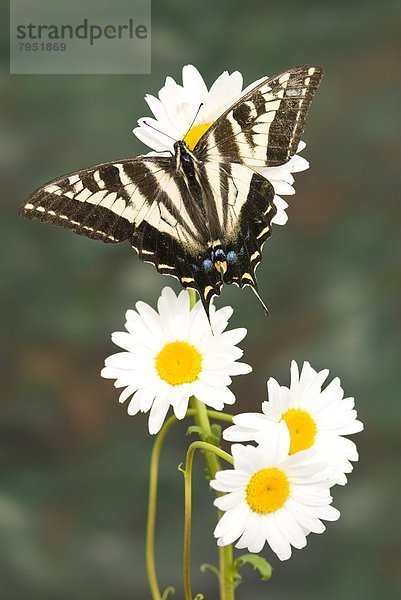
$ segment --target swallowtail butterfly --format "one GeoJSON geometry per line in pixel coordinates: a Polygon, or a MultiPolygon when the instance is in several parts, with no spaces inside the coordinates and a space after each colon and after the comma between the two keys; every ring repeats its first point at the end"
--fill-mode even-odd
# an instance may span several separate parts
{"type": "Polygon", "coordinates": [[[31,194],[21,209],[22,217],[52,223],[71,230],[78,234],[109,243],[130,242],[142,261],[152,263],[160,273],[177,277],[183,287],[197,290],[207,312],[212,298],[220,294],[223,283],[251,287],[258,296],[255,269],[261,259],[262,246],[271,234],[271,224],[276,211],[273,185],[255,170],[259,167],[274,167],[286,163],[296,153],[311,101],[323,75],[320,67],[307,65],[292,69],[258,83],[215,121],[191,151],[183,140],[174,143],[174,156],[141,156],[98,165],[54,179],[31,194]]]}

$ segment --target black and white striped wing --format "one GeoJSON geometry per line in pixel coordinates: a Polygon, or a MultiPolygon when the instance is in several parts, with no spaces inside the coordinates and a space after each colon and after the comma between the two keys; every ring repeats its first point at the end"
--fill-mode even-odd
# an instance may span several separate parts
{"type": "Polygon", "coordinates": [[[140,157],[104,164],[63,176],[48,183],[31,194],[21,209],[21,216],[52,223],[84,236],[110,243],[117,243],[126,240],[135,248],[141,260],[151,263],[163,274],[177,277],[185,288],[192,288],[198,291],[207,312],[213,296],[219,295],[223,281],[214,263],[215,247],[220,246],[227,255],[227,271],[224,276],[224,283],[255,286],[254,270],[260,259],[261,246],[270,234],[270,224],[276,210],[273,203],[274,189],[268,181],[245,166],[238,164],[229,165],[209,162],[200,167],[201,195],[194,198],[182,176],[176,169],[174,159],[161,157],[140,157]]]}
{"type": "Polygon", "coordinates": [[[308,65],[291,69],[281,74],[263,81],[251,90],[214,122],[195,146],[194,153],[202,160],[240,163],[253,167],[272,167],[284,164],[296,153],[304,128],[308,110],[323,74],[322,68],[308,65]]]}
{"type": "MultiPolygon", "coordinates": [[[[181,174],[176,170],[175,161],[164,157],[138,157],[138,158],[103,164],[66,175],[51,181],[31,194],[22,207],[20,213],[23,217],[51,223],[70,230],[80,235],[110,243],[117,243],[127,240],[137,252],[141,260],[153,264],[160,273],[176,277],[185,288],[192,288],[198,291],[207,311],[212,297],[220,294],[222,283],[221,277],[211,261],[213,241],[210,232],[210,223],[206,223],[203,201],[212,206],[219,206],[221,221],[216,209],[214,213],[214,223],[220,232],[222,224],[229,232],[237,225],[230,217],[231,212],[229,195],[227,182],[223,205],[220,198],[215,199],[206,172],[202,172],[205,188],[201,197],[194,198],[189,191],[181,174]]],[[[240,183],[242,196],[247,194],[248,188],[244,190],[242,183],[240,183]]],[[[212,166],[210,173],[215,173],[217,166],[212,166]]]]}
{"type": "Polygon", "coordinates": [[[20,215],[26,218],[52,223],[81,235],[109,243],[117,243],[131,237],[134,228],[147,214],[152,204],[149,199],[158,191],[158,179],[164,175],[163,165],[155,161],[142,159],[134,159],[102,164],[81,171],[73,172],[49,182],[32,193],[21,208],[20,215]]]}
{"type": "Polygon", "coordinates": [[[31,194],[22,207],[20,213],[22,217],[52,223],[84,236],[110,243],[117,243],[128,239],[143,261],[154,263],[160,272],[181,278],[188,275],[183,258],[184,253],[198,254],[205,246],[205,228],[196,208],[184,194],[171,159],[162,157],[140,157],[111,163],[107,163],[63,176],[48,183],[31,194]]]}

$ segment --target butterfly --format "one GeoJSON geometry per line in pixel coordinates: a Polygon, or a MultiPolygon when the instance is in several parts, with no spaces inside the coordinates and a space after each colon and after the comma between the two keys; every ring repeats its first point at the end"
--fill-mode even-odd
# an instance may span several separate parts
{"type": "Polygon", "coordinates": [[[174,142],[174,154],[153,156],[147,155],[101,164],[56,178],[34,191],[22,206],[20,214],[24,217],[58,225],[81,235],[108,243],[119,243],[127,240],[136,251],[142,261],[152,263],[160,273],[178,278],[184,288],[197,290],[208,315],[212,297],[220,295],[223,284],[234,284],[240,287],[250,286],[264,306],[258,292],[255,270],[261,260],[262,246],[271,234],[272,221],[277,211],[273,200],[275,192],[272,183],[257,172],[257,168],[282,166],[296,153],[304,127],[308,110],[324,71],[318,66],[304,65],[263,80],[244,95],[211,125],[191,151],[183,139],[174,142]]]}

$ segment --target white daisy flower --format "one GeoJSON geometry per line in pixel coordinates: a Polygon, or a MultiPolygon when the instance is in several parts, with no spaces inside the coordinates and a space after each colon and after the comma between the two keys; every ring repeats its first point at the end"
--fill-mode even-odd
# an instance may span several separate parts
{"type": "Polygon", "coordinates": [[[214,532],[218,545],[222,546],[230,544],[237,540],[236,548],[246,548],[253,553],[260,553],[266,541],[281,561],[291,557],[291,546],[302,549],[306,544],[306,537],[310,532],[321,533],[326,529],[321,520],[337,520],[340,515],[339,511],[330,505],[332,500],[326,475],[325,465],[318,461],[315,453],[312,449],[289,456],[290,438],[286,425],[282,423],[272,430],[272,435],[265,438],[264,442],[257,447],[238,444],[232,446],[234,469],[217,472],[215,479],[210,484],[214,489],[227,494],[217,498],[214,504],[225,513],[218,523],[214,532]]]}
{"type": "Polygon", "coordinates": [[[210,324],[200,301],[191,311],[188,293],[183,290],[177,297],[171,288],[165,287],[158,301],[158,313],[145,302],[136,302],[136,310],[128,310],[126,314],[126,332],[116,332],[112,334],[113,342],[125,350],[107,358],[101,373],[102,377],[115,379],[115,387],[124,389],[119,398],[121,403],[130,398],[128,413],[134,415],[139,412],[150,412],[149,423],[149,433],[154,434],[159,432],[171,404],[177,419],[183,419],[187,411],[189,398],[193,395],[207,405],[219,411],[227,404],[233,404],[236,398],[229,388],[232,376],[249,373],[253,368],[237,360],[244,354],[236,345],[246,336],[246,328],[224,331],[233,312],[232,307],[225,307],[218,310],[211,306],[210,324]]]}
{"type": "MultiPolygon", "coordinates": [[[[140,118],[133,132],[142,142],[152,148],[152,155],[168,151],[174,153],[173,142],[183,139],[192,150],[198,141],[222,113],[266,77],[261,78],[243,89],[243,78],[240,72],[236,71],[230,74],[226,71],[221,74],[208,90],[202,76],[194,65],[185,65],[182,71],[182,85],[177,84],[173,78],[167,77],[164,85],[160,90],[157,97],[147,94],[144,98],[155,118],[140,118]]],[[[277,213],[273,219],[273,223],[284,225],[288,219],[285,209],[289,206],[281,196],[295,194],[293,173],[303,171],[309,167],[309,163],[303,158],[296,154],[285,164],[278,167],[262,167],[254,170],[259,172],[271,182],[275,190],[274,202],[277,208],[277,213]]],[[[303,151],[305,142],[300,142],[297,152],[303,151]]]]}
{"type": "Polygon", "coordinates": [[[280,386],[275,379],[270,378],[267,383],[269,400],[262,403],[262,413],[246,413],[233,417],[234,424],[223,432],[224,439],[231,441],[255,441],[259,443],[269,436],[273,425],[284,421],[289,429],[291,441],[290,453],[294,454],[302,450],[313,448],[328,465],[335,474],[335,483],[343,485],[347,482],[346,473],[352,472],[353,467],[350,461],[358,461],[358,454],[355,443],[343,436],[363,431],[363,424],[358,420],[353,398],[344,398],[344,392],[341,387],[339,378],[335,378],[322,392],[322,386],[329,374],[328,369],[317,372],[305,361],[300,375],[296,361],[291,362],[291,387],[280,386]]]}

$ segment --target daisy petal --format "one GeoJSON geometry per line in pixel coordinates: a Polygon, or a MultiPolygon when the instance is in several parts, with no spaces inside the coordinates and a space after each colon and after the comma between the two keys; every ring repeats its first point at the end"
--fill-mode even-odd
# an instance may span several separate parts
{"type": "Polygon", "coordinates": [[[149,424],[149,433],[154,434],[158,433],[161,428],[167,413],[170,405],[167,398],[162,396],[158,396],[153,403],[150,411],[149,424]]]}

